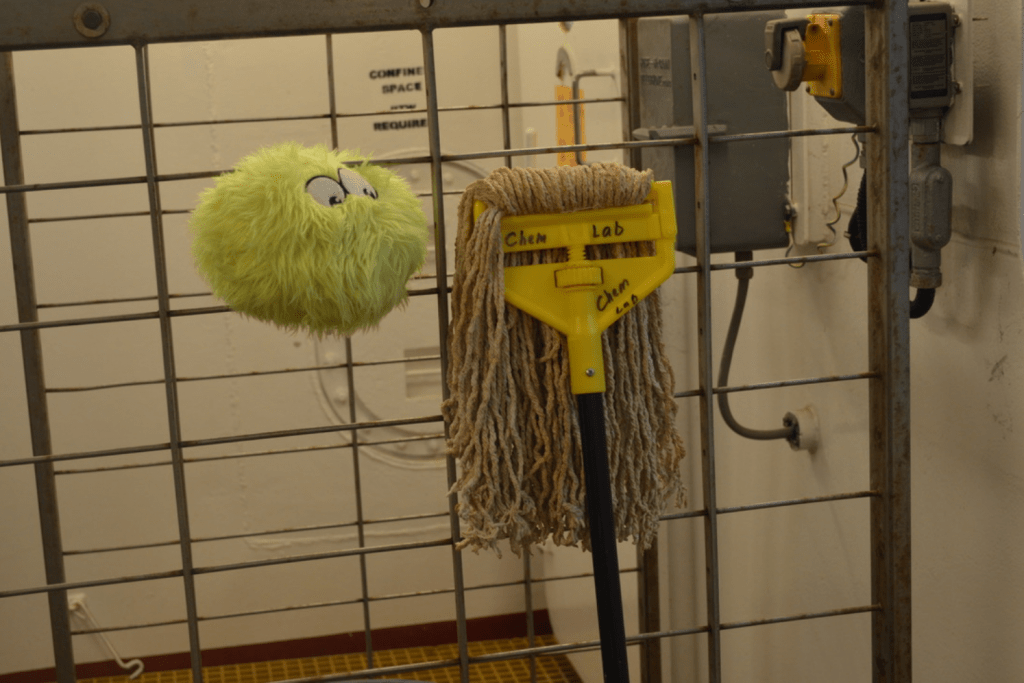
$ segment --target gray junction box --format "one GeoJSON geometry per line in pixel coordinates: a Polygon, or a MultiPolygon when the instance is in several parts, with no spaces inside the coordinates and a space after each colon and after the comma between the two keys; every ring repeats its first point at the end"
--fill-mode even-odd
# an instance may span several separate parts
{"type": "MultiPolygon", "coordinates": [[[[790,242],[783,223],[789,176],[789,138],[710,144],[711,251],[728,252],[784,247],[790,242]]],[[[709,132],[713,135],[788,130],[786,93],[776,88],[764,62],[764,32],[767,21],[784,17],[780,11],[705,16],[708,114],[709,132]]],[[[639,23],[640,91],[640,129],[633,133],[639,139],[692,136],[693,116],[688,17],[640,19],[639,23]]],[[[693,146],[684,145],[676,147],[646,148],[642,150],[642,166],[653,169],[656,180],[672,180],[678,226],[676,249],[695,255],[695,179],[693,146]]]]}

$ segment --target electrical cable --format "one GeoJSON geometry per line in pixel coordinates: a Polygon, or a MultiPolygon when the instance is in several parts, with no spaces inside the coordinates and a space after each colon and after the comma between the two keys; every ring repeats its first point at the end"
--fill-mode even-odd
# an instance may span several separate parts
{"type": "MultiPolygon", "coordinates": [[[[856,209],[851,216],[846,235],[850,242],[851,248],[855,251],[866,251],[867,245],[866,172],[860,184],[856,209]]],[[[916,290],[915,298],[911,300],[909,316],[912,320],[923,317],[931,308],[934,301],[935,293],[934,288],[922,288],[916,290]]],[[[861,256],[861,260],[866,261],[866,257],[861,256]]]]}
{"type": "Polygon", "coordinates": [[[910,303],[910,309],[909,318],[914,319],[922,317],[929,311],[934,301],[935,293],[935,288],[921,288],[916,290],[915,298],[910,303]]]}
{"type": "MultiPolygon", "coordinates": [[[[745,305],[750,281],[753,275],[753,267],[736,268],[738,284],[735,303],[721,358],[717,387],[721,388],[726,386],[745,305]]],[[[728,400],[728,393],[720,393],[718,397],[719,409],[726,424],[736,433],[745,438],[756,440],[773,440],[778,439],[795,440],[798,435],[798,426],[794,424],[780,429],[766,430],[751,429],[739,424],[733,415],[728,400]]],[[[752,260],[752,252],[736,252],[736,262],[752,260]]]]}
{"type": "MultiPolygon", "coordinates": [[[[847,231],[845,234],[849,241],[853,251],[866,251],[867,247],[866,195],[866,171],[862,178],[858,192],[856,207],[850,218],[847,231]]],[[[861,261],[867,262],[866,256],[860,256],[861,261]]]]}
{"type": "Polygon", "coordinates": [[[844,196],[849,186],[849,178],[847,169],[859,160],[861,152],[859,143],[856,132],[851,137],[855,147],[855,154],[853,158],[841,167],[844,182],[840,192],[831,199],[835,210],[835,218],[831,221],[825,224],[832,234],[831,240],[817,244],[819,252],[825,247],[829,247],[834,245],[838,236],[834,226],[842,219],[842,211],[838,203],[839,199],[844,196]]]}
{"type": "MultiPolygon", "coordinates": [[[[839,206],[839,201],[847,192],[849,185],[849,177],[847,169],[860,159],[861,149],[856,133],[850,136],[856,150],[854,156],[841,167],[843,178],[843,184],[838,194],[832,197],[832,203],[835,210],[835,218],[824,225],[831,233],[831,238],[822,242],[818,242],[815,246],[818,253],[824,253],[824,249],[834,246],[838,238],[838,234],[834,226],[842,219],[842,210],[839,206]]],[[[789,235],[790,243],[784,255],[788,257],[796,245],[793,229],[793,221],[787,218],[785,225],[786,231],[789,235]]],[[[803,268],[807,263],[789,264],[792,268],[803,268]]],[[[849,238],[849,231],[845,234],[849,238]]]]}

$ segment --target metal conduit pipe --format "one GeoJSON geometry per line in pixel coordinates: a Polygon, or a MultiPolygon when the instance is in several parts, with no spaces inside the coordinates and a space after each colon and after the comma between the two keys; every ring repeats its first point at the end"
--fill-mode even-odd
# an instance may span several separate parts
{"type": "MultiPolygon", "coordinates": [[[[753,276],[753,267],[736,268],[736,276],[738,281],[736,298],[720,364],[717,387],[726,386],[747,296],[750,280],[753,276]]],[[[745,438],[756,440],[765,440],[786,439],[792,442],[798,438],[799,430],[798,424],[793,424],[777,429],[764,430],[752,429],[739,424],[733,415],[728,400],[728,393],[719,393],[718,398],[719,410],[726,424],[736,433],[745,438]]],[[[736,262],[752,260],[752,252],[736,252],[736,262]]]]}

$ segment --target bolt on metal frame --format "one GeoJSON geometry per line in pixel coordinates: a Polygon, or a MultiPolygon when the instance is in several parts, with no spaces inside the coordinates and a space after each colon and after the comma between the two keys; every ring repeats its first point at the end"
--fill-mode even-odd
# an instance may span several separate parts
{"type": "MultiPolygon", "coordinates": [[[[722,630],[864,612],[872,613],[872,681],[890,683],[911,681],[910,616],[909,396],[907,147],[907,2],[887,0],[866,7],[867,126],[711,137],[707,123],[704,13],[820,5],[810,1],[749,0],[741,6],[729,0],[657,0],[625,7],[616,0],[587,0],[497,4],[484,0],[385,0],[345,3],[343,12],[316,0],[261,4],[261,12],[238,15],[235,2],[205,2],[202,11],[189,17],[187,0],[138,3],[130,0],[108,0],[105,7],[118,19],[96,44],[131,44],[135,50],[141,125],[65,130],[61,132],[138,128],[143,136],[146,176],[87,181],[24,184],[20,137],[59,131],[19,130],[12,53],[17,50],[84,46],[91,42],[73,31],[71,22],[54,20],[52,8],[9,0],[0,1],[8,20],[0,30],[0,136],[6,197],[15,270],[18,323],[0,325],[0,333],[16,333],[21,337],[33,456],[0,461],[0,477],[7,467],[32,465],[35,469],[47,585],[0,592],[0,598],[47,593],[58,682],[75,681],[67,590],[163,578],[182,579],[186,619],[103,629],[109,631],[184,623],[188,630],[193,681],[203,681],[199,621],[276,611],[270,610],[204,617],[196,610],[195,577],[200,574],[333,557],[357,557],[360,571],[363,613],[369,666],[374,667],[369,603],[403,596],[369,596],[366,577],[366,554],[440,546],[450,547],[454,588],[436,591],[454,594],[459,638],[458,660],[386,668],[322,679],[347,680],[364,674],[393,675],[457,664],[466,683],[472,663],[544,655],[594,647],[596,642],[535,648],[533,620],[528,624],[530,649],[470,658],[467,645],[465,595],[468,590],[503,585],[466,586],[456,540],[461,536],[453,496],[449,500],[450,535],[430,541],[367,547],[364,536],[366,525],[425,516],[381,520],[365,519],[360,500],[359,446],[373,443],[357,436],[381,426],[438,423],[438,438],[444,437],[441,415],[358,423],[353,411],[350,424],[187,441],[181,434],[177,383],[212,378],[176,376],[172,318],[224,312],[226,307],[173,308],[172,301],[197,294],[172,294],[168,288],[162,217],[176,212],[161,209],[160,182],[211,177],[215,172],[159,174],[153,135],[157,127],[266,120],[250,119],[164,124],[153,122],[147,47],[153,43],[278,35],[326,34],[332,141],[337,145],[337,121],[344,116],[386,115],[393,112],[337,112],[333,86],[332,34],[412,28],[421,31],[427,103],[429,155],[400,161],[431,163],[437,267],[436,283],[411,293],[436,298],[442,377],[447,369],[448,273],[445,252],[447,225],[442,188],[442,165],[451,161],[511,157],[554,151],[620,149],[635,166],[642,147],[687,144],[695,146],[697,213],[697,265],[676,272],[695,275],[698,310],[699,388],[678,392],[678,398],[697,397],[700,405],[703,509],[666,515],[662,520],[704,518],[707,625],[670,632],[657,627],[657,551],[647,554],[639,572],[644,630],[629,642],[645,645],[644,680],[660,680],[660,641],[705,632],[708,651],[708,681],[722,680],[722,630]],[[868,256],[869,326],[869,369],[863,373],[713,388],[711,330],[711,272],[734,264],[711,265],[707,146],[767,137],[834,134],[867,133],[869,241],[867,252],[761,260],[743,264],[754,267],[868,256]],[[510,103],[505,25],[528,22],[620,18],[622,97],[605,101],[622,102],[624,140],[638,121],[636,17],[689,14],[695,133],[691,139],[576,145],[557,148],[511,149],[509,113],[513,107],[554,106],[555,102],[510,103]],[[215,457],[186,457],[185,450],[199,446],[350,431],[357,502],[355,522],[307,528],[356,527],[357,549],[219,566],[195,566],[192,545],[214,539],[191,536],[184,466],[216,459],[269,456],[293,451],[271,450],[215,457]],[[714,394],[827,382],[863,380],[869,382],[870,482],[868,491],[729,507],[717,506],[715,476],[714,394]],[[856,498],[870,498],[872,604],[747,622],[722,623],[719,606],[718,516],[751,510],[856,498]],[[29,219],[25,192],[145,183],[150,207],[150,215],[157,280],[156,310],[143,313],[39,322],[28,225],[46,219],[29,219]],[[46,388],[39,332],[43,328],[155,319],[160,325],[169,443],[54,455],[50,442],[47,393],[98,390],[122,385],[46,388]],[[182,569],[117,578],[71,582],[64,574],[64,557],[70,554],[154,547],[137,545],[66,552],[62,545],[55,480],[57,463],[169,450],[171,461],[88,470],[170,466],[174,483],[182,569]],[[499,26],[501,104],[504,149],[463,154],[442,154],[439,113],[463,109],[438,107],[433,32],[439,28],[489,24],[499,26]]],[[[344,364],[350,393],[355,393],[353,369],[359,366],[348,343],[344,364]]],[[[524,561],[524,586],[528,616],[534,579],[524,561]]],[[[456,480],[455,462],[447,462],[448,482],[456,480]]],[[[279,372],[311,372],[319,368],[297,368],[279,372]]]]}

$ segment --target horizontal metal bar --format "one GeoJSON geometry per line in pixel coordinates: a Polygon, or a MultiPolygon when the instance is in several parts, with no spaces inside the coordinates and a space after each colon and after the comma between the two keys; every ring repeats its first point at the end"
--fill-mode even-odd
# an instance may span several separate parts
{"type": "MultiPolygon", "coordinates": [[[[41,329],[66,327],[157,319],[161,313],[157,311],[84,318],[78,318],[0,325],[0,333],[9,332],[17,332],[30,329],[41,329]]],[[[225,305],[208,307],[175,309],[168,312],[169,317],[184,317],[222,313],[232,313],[236,311],[225,305]]],[[[436,287],[427,289],[408,290],[409,297],[433,295],[437,293],[436,287]]],[[[411,278],[414,280],[427,278],[411,278]]]]}
{"type": "Polygon", "coordinates": [[[33,458],[21,458],[0,460],[0,468],[33,464],[41,458],[53,462],[69,461],[105,457],[146,453],[170,449],[170,443],[161,443],[138,446],[65,454],[58,454],[33,458]]]}
{"type": "MultiPolygon", "coordinates": [[[[778,501],[774,501],[737,506],[717,508],[717,514],[723,514],[753,511],[793,506],[876,497],[880,494],[876,491],[866,490],[867,491],[852,492],[778,501]]],[[[659,517],[659,521],[669,521],[682,519],[702,517],[707,514],[706,509],[666,514],[659,517]]]]}
{"type": "Polygon", "coordinates": [[[460,664],[459,659],[446,659],[429,662],[379,667],[375,666],[371,669],[366,669],[354,672],[325,675],[318,675],[312,678],[283,680],[276,683],[328,683],[350,681],[356,681],[363,683],[368,675],[377,679],[453,667],[457,668],[460,664]]]}
{"type": "Polygon", "coordinates": [[[817,6],[814,0],[744,0],[647,0],[642,3],[624,3],[619,0],[554,0],[534,3],[495,3],[491,0],[446,0],[423,7],[424,3],[401,0],[376,0],[372,3],[346,2],[343,9],[321,0],[292,0],[285,4],[270,0],[250,0],[244,13],[237,10],[237,3],[225,1],[196,3],[192,0],[105,0],[104,5],[110,16],[109,27],[100,38],[83,36],[74,28],[74,2],[44,13],[22,0],[1,0],[0,9],[6,19],[0,27],[0,51],[110,45],[149,44],[155,43],[391,30],[428,29],[497,24],[573,21],[634,17],[817,6]]]}
{"type": "MultiPolygon", "coordinates": [[[[65,222],[89,220],[118,218],[141,217],[149,217],[150,211],[138,211],[136,212],[119,212],[100,214],[89,214],[66,216],[35,218],[29,220],[29,224],[38,223],[65,222]]],[[[187,211],[177,210],[168,210],[160,212],[164,215],[182,213],[187,213],[187,211]]]]}
{"type": "MultiPolygon", "coordinates": [[[[204,616],[199,616],[197,621],[211,621],[304,610],[360,604],[364,601],[362,597],[347,600],[327,601],[239,612],[204,616]]],[[[73,631],[73,635],[83,635],[121,631],[137,630],[183,624],[186,619],[149,622],[138,624],[101,627],[73,631]]],[[[374,596],[367,597],[369,602],[380,602],[455,593],[453,588],[374,596]]],[[[521,586],[525,584],[524,580],[466,586],[465,590],[474,591],[521,586]]],[[[533,579],[530,583],[543,583],[575,578],[591,578],[593,574],[586,573],[570,576],[561,576],[533,579]]],[[[636,573],[637,569],[623,569],[622,574],[636,573]]],[[[446,517],[448,513],[443,513],[439,516],[446,517]]]]}
{"type": "MultiPolygon", "coordinates": [[[[720,625],[723,630],[744,628],[873,612],[881,610],[881,605],[862,606],[737,622],[724,622],[720,625]]],[[[484,655],[471,658],[471,663],[481,663],[517,659],[529,656],[551,655],[599,648],[599,641],[581,641],[576,643],[544,646],[484,655]]],[[[198,621],[209,621],[307,609],[313,609],[362,603],[362,598],[347,601],[334,601],[236,613],[232,614],[199,617],[198,621]]],[[[646,641],[698,634],[708,631],[707,625],[689,628],[645,633],[627,637],[627,644],[638,644],[646,641]]],[[[178,625],[185,623],[184,619],[139,624],[77,630],[72,635],[83,635],[178,625]]],[[[383,596],[370,598],[371,602],[411,596],[383,596]]],[[[474,585],[466,590],[476,590],[488,587],[474,585]]],[[[447,593],[454,592],[447,588],[447,593]]]]}
{"type": "MultiPolygon", "coordinates": [[[[182,442],[182,447],[192,447],[235,443],[272,438],[279,438],[388,427],[443,422],[441,414],[417,417],[308,428],[204,439],[182,442]]],[[[4,467],[33,464],[43,461],[63,461],[151,452],[170,449],[169,443],[164,443],[104,450],[4,460],[0,460],[0,467],[4,467]]],[[[338,444],[342,447],[348,444],[338,444]]]]}
{"type": "MultiPolygon", "coordinates": [[[[224,460],[236,460],[240,458],[254,458],[282,453],[307,453],[311,451],[336,451],[340,449],[349,449],[352,443],[336,443],[331,445],[321,445],[313,446],[308,449],[291,449],[284,451],[261,451],[253,453],[237,453],[221,456],[212,456],[205,458],[184,458],[185,463],[205,463],[224,460]]],[[[53,474],[89,474],[99,472],[114,472],[122,470],[131,470],[144,469],[150,467],[167,467],[171,461],[153,463],[140,463],[129,465],[113,465],[109,467],[93,467],[70,470],[57,470],[53,474]]],[[[439,432],[432,434],[423,434],[416,436],[405,436],[398,438],[377,439],[370,441],[359,441],[359,445],[388,445],[394,443],[411,443],[419,441],[433,441],[444,437],[444,433],[439,432]]]]}
{"type": "MultiPolygon", "coordinates": [[[[67,189],[77,189],[139,184],[148,184],[147,176],[128,176],[122,177],[88,180],[55,182],[0,186],[0,195],[15,192],[28,192],[67,189]]],[[[199,171],[187,173],[179,173],[159,175],[154,178],[159,182],[170,182],[210,178],[223,174],[225,170],[217,171],[199,171]]]]}
{"type": "Polygon", "coordinates": [[[68,319],[53,321],[42,321],[4,325],[0,326],[0,333],[7,332],[16,332],[29,329],[42,329],[122,322],[128,322],[157,319],[160,314],[156,311],[142,313],[74,319],[68,319]]]}
{"type": "Polygon", "coordinates": [[[324,426],[272,432],[260,432],[241,435],[183,441],[182,446],[186,448],[201,446],[218,445],[285,437],[301,436],[367,429],[382,428],[415,424],[438,423],[443,422],[443,417],[439,414],[413,418],[409,418],[324,426]]]}
{"type": "MultiPolygon", "coordinates": [[[[750,261],[740,263],[730,262],[711,264],[708,269],[712,271],[723,270],[732,270],[744,267],[753,267],[802,264],[806,263],[847,260],[859,258],[871,258],[879,256],[879,252],[872,250],[870,251],[860,251],[836,253],[831,253],[750,261]]],[[[673,275],[698,273],[702,270],[699,265],[677,267],[673,271],[673,275]]]]}
{"type": "MultiPolygon", "coordinates": [[[[332,119],[330,112],[325,114],[263,117],[234,118],[157,123],[153,124],[154,129],[261,123],[328,120],[332,119]]],[[[34,129],[19,131],[22,136],[58,134],[70,134],[134,130],[142,129],[140,124],[34,129]]],[[[531,108],[583,104],[620,103],[624,100],[621,96],[613,98],[600,98],[555,100],[509,103],[508,108],[531,108]]],[[[405,115],[429,113],[427,108],[340,113],[334,114],[333,118],[358,118],[405,115]]],[[[439,107],[438,112],[442,114],[448,113],[499,110],[505,106],[501,104],[470,105],[439,107]]]]}
{"type": "MultiPolygon", "coordinates": [[[[441,162],[448,162],[578,151],[598,151],[636,149],[697,144],[695,138],[680,138],[555,146],[441,155],[441,162]]],[[[148,183],[146,176],[123,177],[89,180],[0,186],[0,193],[45,191],[64,189],[75,189],[148,183]]],[[[762,139],[768,137],[795,137],[844,133],[864,127],[833,129],[812,129],[792,131],[773,131],[732,136],[735,141],[762,139]]],[[[156,175],[156,182],[171,182],[216,177],[232,169],[156,175]]],[[[413,163],[429,163],[432,159],[428,156],[414,156],[394,159],[382,159],[379,163],[389,165],[413,163]]],[[[718,139],[724,143],[730,139],[723,136],[718,139]]]]}
{"type": "Polygon", "coordinates": [[[830,383],[864,379],[872,379],[879,375],[875,372],[865,372],[845,375],[821,376],[816,378],[787,380],[713,388],[713,393],[720,394],[733,393],[756,390],[797,386],[802,386],[826,383],[830,383]]]}
{"type": "MultiPolygon", "coordinates": [[[[119,546],[101,547],[97,548],[74,550],[64,550],[64,556],[77,556],[112,552],[133,551],[175,546],[179,545],[178,539],[173,540],[134,544],[119,546]]],[[[171,465],[168,461],[165,465],[171,465]]]]}
{"type": "MultiPolygon", "coordinates": [[[[478,664],[527,658],[533,656],[543,656],[585,651],[598,648],[600,641],[580,641],[575,643],[540,646],[471,657],[469,662],[478,664]]],[[[721,630],[737,629],[874,612],[881,609],[880,605],[859,606],[738,622],[722,622],[721,630]]],[[[304,610],[329,608],[363,603],[362,597],[349,600],[331,601],[199,617],[197,621],[212,621],[304,610]]],[[[627,643],[633,645],[649,641],[698,634],[708,631],[707,625],[687,628],[644,633],[627,637],[627,643]]],[[[187,623],[184,618],[139,624],[75,630],[71,635],[85,635],[171,626],[187,623]]],[[[454,589],[443,589],[409,594],[378,596],[367,598],[371,602],[453,593],[454,589]]],[[[521,581],[506,584],[483,586],[467,586],[466,590],[478,590],[497,587],[509,587],[525,583],[521,581]]]]}
{"type": "Polygon", "coordinates": [[[730,622],[721,624],[721,630],[733,629],[776,624],[807,620],[873,612],[881,610],[881,605],[866,605],[866,606],[846,608],[810,613],[741,622],[730,622]]]}
{"type": "MultiPolygon", "coordinates": [[[[194,537],[189,541],[194,544],[230,540],[235,540],[282,534],[345,528],[357,526],[359,522],[347,522],[268,530],[239,534],[203,537],[194,537]]],[[[152,548],[174,546],[180,544],[177,539],[144,544],[136,544],[64,551],[64,556],[140,550],[152,548]]],[[[363,524],[381,524],[441,518],[448,517],[446,512],[439,513],[428,513],[371,520],[364,520],[363,524]]]]}
{"type": "MultiPolygon", "coordinates": [[[[293,453],[350,448],[352,443],[337,444],[299,449],[290,449],[278,451],[263,451],[190,458],[184,458],[185,463],[198,463],[264,456],[282,453],[293,453]]],[[[54,471],[58,475],[68,475],[162,467],[170,465],[170,460],[160,462],[144,463],[54,471]]],[[[443,439],[445,435],[441,432],[436,433],[397,438],[366,441],[358,441],[359,446],[375,446],[410,443],[443,439]]]]}
{"type": "Polygon", "coordinates": [[[594,143],[574,145],[562,145],[528,148],[519,148],[507,150],[496,150],[472,153],[448,154],[442,156],[442,161],[447,162],[485,159],[580,151],[600,151],[688,145],[692,145],[696,142],[694,138],[676,138],[668,139],[604,143],[594,143]]]}
{"type": "MultiPolygon", "coordinates": [[[[331,450],[351,447],[352,443],[341,443],[343,444],[322,445],[302,448],[280,449],[210,456],[185,457],[185,463],[199,463],[284,454],[305,453],[314,451],[331,450]]],[[[434,440],[444,438],[444,433],[437,433],[389,439],[364,441],[360,440],[356,443],[360,446],[374,446],[434,440]]]]}
{"type": "Polygon", "coordinates": [[[194,574],[209,574],[302,562],[363,556],[367,555],[435,547],[450,546],[453,542],[450,536],[434,540],[409,543],[362,547],[345,550],[320,553],[313,553],[230,564],[199,567],[194,568],[194,574]]]}
{"type": "Polygon", "coordinates": [[[170,570],[168,571],[126,576],[118,578],[110,578],[62,583],[18,589],[0,591],[0,599],[39,594],[57,591],[67,591],[95,587],[166,579],[179,578],[183,576],[182,570],[170,570]]]}
{"type": "MultiPolygon", "coordinates": [[[[192,543],[216,542],[228,540],[233,540],[291,533],[297,533],[354,527],[359,525],[358,520],[344,523],[313,525],[302,527],[275,529],[250,533],[204,537],[196,537],[192,538],[192,543]]],[[[390,518],[366,519],[361,522],[365,525],[390,524],[401,522],[446,518],[448,512],[440,512],[436,513],[424,513],[416,515],[399,516],[390,518]]]]}
{"type": "MultiPolygon", "coordinates": [[[[452,545],[451,537],[443,539],[403,544],[375,546],[325,553],[315,553],[225,565],[218,565],[194,568],[193,574],[208,574],[309,561],[331,559],[452,545]]],[[[20,589],[0,591],[0,599],[59,591],[75,590],[93,587],[183,577],[182,569],[169,571],[94,580],[53,584],[20,589]]]]}
{"type": "MultiPolygon", "coordinates": [[[[476,664],[523,659],[533,656],[546,656],[591,650],[600,648],[600,641],[594,640],[592,641],[580,641],[572,643],[563,643],[509,651],[472,656],[468,659],[470,664],[476,664]]],[[[632,638],[626,637],[627,643],[631,643],[632,638]]]]}
{"type": "MultiPolygon", "coordinates": [[[[109,305],[127,303],[133,303],[158,300],[158,296],[147,296],[143,297],[138,297],[111,299],[105,299],[69,302],[42,304],[38,304],[36,308],[45,309],[50,309],[96,305],[109,305]]],[[[171,294],[168,298],[172,300],[176,299],[191,298],[195,298],[211,296],[211,292],[202,292],[204,293],[182,294],[171,294]]]]}
{"type": "Polygon", "coordinates": [[[877,133],[877,128],[870,126],[863,125],[861,126],[853,126],[822,129],[803,129],[795,131],[779,131],[733,134],[713,134],[709,135],[710,142],[735,142],[782,138],[802,137],[828,135],[847,135],[859,133],[877,133]]]}
{"type": "MultiPolygon", "coordinates": [[[[185,376],[176,377],[176,382],[189,382],[258,377],[326,370],[343,369],[349,367],[347,363],[319,366],[309,366],[297,368],[288,368],[272,370],[197,376],[193,377],[185,376]]],[[[58,387],[46,388],[49,393],[60,393],[83,392],[116,388],[153,385],[163,385],[166,380],[146,380],[77,387],[58,387]]],[[[430,355],[404,358],[399,358],[376,361],[367,361],[353,362],[351,367],[366,367],[410,363],[415,362],[439,360],[440,355],[430,355]]]]}
{"type": "Polygon", "coordinates": [[[874,258],[879,256],[879,252],[875,249],[865,251],[857,251],[821,254],[798,257],[791,257],[744,262],[727,262],[712,264],[708,268],[712,271],[725,270],[734,270],[738,268],[783,265],[801,263],[849,260],[860,258],[874,258]]]}
{"type": "Polygon", "coordinates": [[[172,626],[187,624],[187,619],[174,619],[155,622],[150,622],[142,624],[90,628],[73,630],[71,635],[78,636],[89,635],[122,631],[128,631],[139,630],[147,628],[152,628],[172,626]]]}
{"type": "MultiPolygon", "coordinates": [[[[504,661],[525,658],[531,656],[558,654],[595,649],[600,646],[599,641],[581,641],[575,643],[536,647],[470,657],[470,663],[478,663],[504,661]]],[[[814,619],[825,618],[877,611],[881,608],[876,604],[856,607],[835,609],[826,611],[784,616],[751,621],[722,623],[720,629],[733,629],[814,619]]],[[[684,629],[654,632],[634,635],[625,638],[628,644],[635,645],[648,641],[674,637],[701,634],[708,631],[708,625],[684,629]]]]}
{"type": "MultiPolygon", "coordinates": [[[[746,391],[801,386],[866,379],[876,378],[878,373],[868,372],[843,375],[823,376],[808,378],[739,385],[713,388],[712,393],[717,394],[734,393],[746,391]]],[[[703,391],[699,389],[693,389],[674,393],[673,398],[689,398],[699,396],[703,391]]]]}

